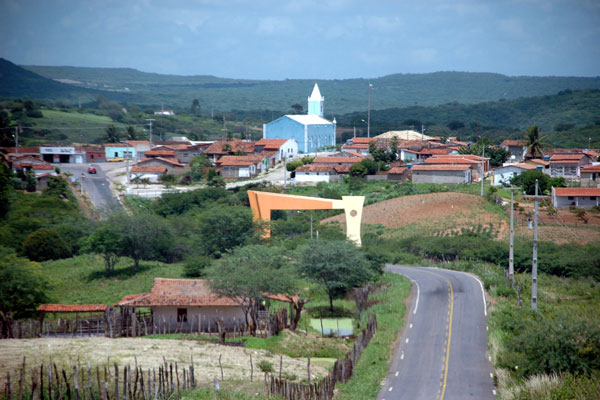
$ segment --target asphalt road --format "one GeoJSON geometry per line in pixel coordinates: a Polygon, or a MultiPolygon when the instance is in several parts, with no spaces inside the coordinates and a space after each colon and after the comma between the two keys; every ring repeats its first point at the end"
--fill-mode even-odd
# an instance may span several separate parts
{"type": "Polygon", "coordinates": [[[462,272],[431,268],[388,265],[386,270],[404,275],[413,282],[413,295],[406,326],[391,363],[390,370],[378,397],[379,400],[393,400],[400,399],[415,400],[424,399],[431,400],[496,399],[492,377],[487,345],[487,309],[482,285],[478,279],[471,275],[462,272]]]}
{"type": "Polygon", "coordinates": [[[103,211],[108,211],[122,207],[113,193],[110,189],[110,184],[103,169],[107,167],[102,164],[94,163],[93,164],[56,164],[61,170],[70,172],[78,181],[83,183],[83,189],[90,199],[96,210],[103,211]],[[96,166],[97,174],[88,174],[88,167],[91,165],[96,166]]]}

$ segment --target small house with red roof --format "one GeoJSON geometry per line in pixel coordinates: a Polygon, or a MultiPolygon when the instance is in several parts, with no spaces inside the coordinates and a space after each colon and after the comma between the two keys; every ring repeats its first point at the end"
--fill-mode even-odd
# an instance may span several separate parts
{"type": "Polygon", "coordinates": [[[507,151],[511,153],[511,160],[519,162],[524,161],[527,154],[527,150],[528,144],[527,140],[512,140],[508,139],[503,141],[500,145],[500,147],[507,151]]]}
{"type": "Polygon", "coordinates": [[[600,188],[562,188],[552,187],[552,194],[551,192],[552,203],[555,208],[563,208],[573,206],[580,208],[590,208],[596,206],[600,206],[600,188]]]}
{"type": "Polygon", "coordinates": [[[298,154],[298,144],[294,138],[286,139],[267,139],[263,138],[256,142],[255,145],[254,151],[257,155],[263,152],[271,153],[275,151],[275,155],[273,159],[274,163],[278,163],[284,158],[288,160],[297,156],[298,154]]]}
{"type": "Polygon", "coordinates": [[[222,156],[217,162],[217,169],[225,180],[226,179],[251,178],[261,172],[268,164],[268,163],[262,155],[247,155],[245,156],[222,156]]]}
{"type": "MultiPolygon", "coordinates": [[[[521,163],[519,164],[508,164],[502,167],[497,168],[493,170],[492,177],[492,185],[496,186],[505,185],[509,185],[512,178],[519,175],[525,171],[534,170],[538,169],[538,166],[528,163],[521,163]]],[[[539,166],[540,171],[544,167],[539,166]]]]}
{"type": "Polygon", "coordinates": [[[148,179],[152,183],[158,183],[163,175],[167,174],[168,168],[163,166],[151,166],[135,165],[130,168],[131,178],[134,181],[138,181],[144,179],[148,179]]]}
{"type": "Polygon", "coordinates": [[[295,183],[302,184],[315,184],[320,182],[324,182],[328,183],[339,177],[333,165],[324,165],[308,164],[297,167],[294,174],[295,183]]]}
{"type": "Polygon", "coordinates": [[[574,153],[554,153],[549,160],[550,166],[550,176],[554,177],[575,178],[579,178],[581,168],[592,163],[593,160],[587,155],[580,152],[574,153]]]}
{"type": "Polygon", "coordinates": [[[582,168],[580,172],[580,187],[585,188],[600,188],[600,162],[599,164],[586,167],[582,168]]]}
{"type": "Polygon", "coordinates": [[[408,167],[406,166],[395,166],[397,167],[393,167],[388,171],[387,178],[388,180],[392,181],[401,182],[403,183],[407,181],[409,177],[409,173],[410,171],[408,167]]]}

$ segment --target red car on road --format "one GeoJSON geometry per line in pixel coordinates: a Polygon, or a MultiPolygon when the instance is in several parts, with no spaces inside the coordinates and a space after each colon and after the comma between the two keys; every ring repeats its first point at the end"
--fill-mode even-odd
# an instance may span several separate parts
{"type": "Polygon", "coordinates": [[[88,173],[91,174],[96,174],[97,172],[96,168],[93,166],[89,166],[88,169],[88,173]]]}

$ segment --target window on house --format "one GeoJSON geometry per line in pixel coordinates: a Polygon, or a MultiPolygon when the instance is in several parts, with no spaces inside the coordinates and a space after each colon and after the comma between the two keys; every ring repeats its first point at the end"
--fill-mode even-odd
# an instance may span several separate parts
{"type": "Polygon", "coordinates": [[[572,196],[568,196],[568,200],[574,200],[574,197],[572,196]]]}
{"type": "Polygon", "coordinates": [[[596,200],[596,196],[590,196],[590,200],[596,200]]]}
{"type": "Polygon", "coordinates": [[[177,308],[177,321],[180,322],[187,322],[187,308],[177,308]]]}

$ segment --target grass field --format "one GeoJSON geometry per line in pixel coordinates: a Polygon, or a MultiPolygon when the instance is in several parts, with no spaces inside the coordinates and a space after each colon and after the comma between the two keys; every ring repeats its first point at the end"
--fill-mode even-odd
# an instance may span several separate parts
{"type": "MultiPolygon", "coordinates": [[[[44,109],[42,110],[43,118],[28,118],[27,122],[33,124],[32,128],[24,128],[24,135],[28,136],[31,133],[26,130],[33,130],[37,131],[46,130],[54,133],[48,133],[53,137],[58,133],[67,136],[64,140],[76,143],[91,143],[100,137],[104,136],[106,127],[112,124],[122,129],[126,125],[113,121],[111,118],[88,113],[68,112],[44,109]]],[[[42,141],[46,138],[42,137],[37,138],[42,141]]]]}
{"type": "Polygon", "coordinates": [[[68,259],[44,262],[43,266],[51,282],[52,288],[48,294],[52,301],[65,304],[115,304],[126,295],[146,292],[150,290],[155,277],[170,278],[183,278],[183,268],[181,264],[167,264],[156,262],[141,262],[137,274],[133,270],[133,263],[130,259],[122,258],[115,268],[115,272],[109,275],[105,275],[103,259],[99,256],[93,255],[82,255],[68,259]]]}

